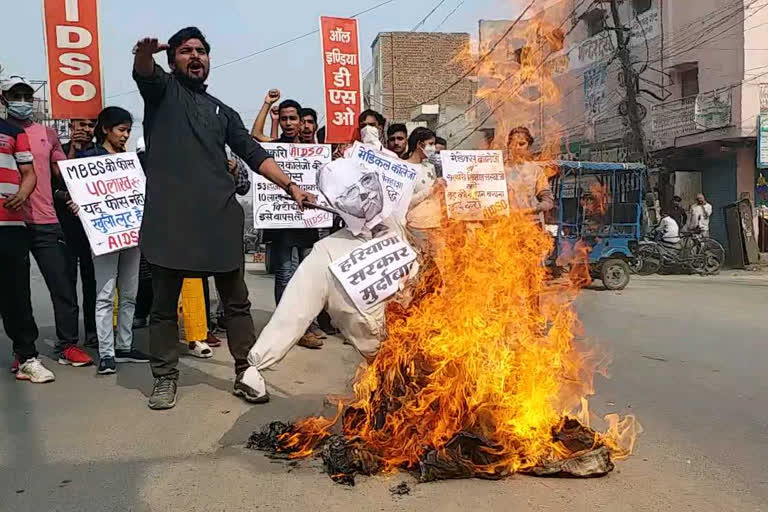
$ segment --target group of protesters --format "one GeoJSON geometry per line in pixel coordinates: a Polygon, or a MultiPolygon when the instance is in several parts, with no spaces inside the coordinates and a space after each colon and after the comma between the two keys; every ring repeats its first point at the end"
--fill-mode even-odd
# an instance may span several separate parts
{"type": "MultiPolygon", "coordinates": [[[[133,124],[132,114],[119,107],[106,107],[95,120],[75,119],[70,122],[71,141],[62,147],[54,130],[32,121],[33,87],[22,78],[12,77],[2,83],[2,100],[8,111],[8,120],[0,120],[0,277],[3,288],[1,312],[6,333],[13,343],[16,379],[40,383],[54,381],[54,374],[41,363],[36,347],[38,333],[31,305],[29,253],[35,258],[52,298],[56,331],[55,353],[58,363],[82,368],[94,362],[79,343],[78,269],[81,282],[85,347],[98,348],[98,374],[115,373],[118,363],[150,363],[155,380],[148,407],[167,410],[176,404],[179,354],[178,303],[191,280],[203,283],[205,326],[202,336],[189,340],[192,354],[210,358],[210,346],[219,345],[211,320],[208,278],[214,277],[221,305],[220,326],[225,330],[235,369],[234,394],[256,404],[269,400],[262,378],[253,372],[275,363],[296,343],[309,348],[320,348],[326,335],[339,332],[367,358],[376,354],[381,318],[349,319],[361,315],[325,283],[329,257],[366,239],[366,235],[354,236],[335,222],[333,229],[282,229],[265,232],[274,264],[276,312],[257,341],[244,274],[243,237],[244,213],[235,196],[249,192],[249,169],[276,184],[302,207],[317,200],[284,174],[260,142],[307,144],[325,143],[325,128],[318,128],[317,112],[271,89],[249,133],[234,110],[207,92],[211,47],[199,29],[187,26],[161,45],[156,38],[142,38],[134,48],[133,76],[144,102],[144,137],[137,147],[147,183],[139,246],[94,257],[74,203],[61,177],[57,161],[125,152],[133,124]],[[133,347],[133,329],[149,326],[149,355],[133,347]],[[154,61],[155,53],[166,52],[170,74],[154,61]],[[271,119],[270,135],[265,135],[266,120],[271,119]]],[[[446,141],[424,126],[409,131],[405,124],[388,124],[382,114],[369,109],[359,114],[357,136],[346,144],[333,144],[334,160],[342,159],[355,141],[410,164],[417,172],[409,209],[414,213],[443,191],[439,153],[446,148],[446,141]]],[[[530,187],[529,197],[520,205],[536,215],[554,206],[546,178],[538,167],[525,168],[533,138],[526,128],[516,128],[508,135],[510,157],[530,187]]],[[[411,216],[411,239],[417,239],[436,225],[411,216]]]]}

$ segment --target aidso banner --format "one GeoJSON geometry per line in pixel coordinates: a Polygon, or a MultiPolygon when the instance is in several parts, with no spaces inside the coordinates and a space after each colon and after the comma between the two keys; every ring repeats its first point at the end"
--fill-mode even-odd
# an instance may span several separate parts
{"type": "MultiPolygon", "coordinates": [[[[332,214],[320,210],[307,208],[301,211],[297,203],[287,197],[286,192],[262,176],[255,174],[253,190],[254,228],[259,229],[327,228],[332,226],[332,214]]],[[[271,143],[261,144],[273,157],[285,174],[305,191],[318,195],[316,178],[319,169],[331,161],[331,149],[330,145],[271,143]]]]}
{"type": "Polygon", "coordinates": [[[145,198],[145,176],[137,155],[133,153],[121,153],[95,157],[61,161],[58,165],[73,201],[79,206],[79,216],[91,246],[93,254],[98,256],[138,245],[145,198]]]}
{"type": "Polygon", "coordinates": [[[346,143],[354,139],[354,135],[358,125],[358,117],[361,112],[361,72],[359,56],[359,41],[357,20],[352,18],[321,17],[320,22],[321,41],[324,75],[326,118],[326,143],[346,143]]]}
{"type": "Polygon", "coordinates": [[[103,107],[103,94],[100,53],[98,13],[98,0],[43,0],[46,50],[47,54],[51,114],[54,119],[95,119],[103,107]]]}

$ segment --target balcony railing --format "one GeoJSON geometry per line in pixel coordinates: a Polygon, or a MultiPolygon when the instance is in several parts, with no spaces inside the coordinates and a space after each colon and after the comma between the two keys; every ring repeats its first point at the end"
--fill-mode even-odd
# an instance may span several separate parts
{"type": "Polygon", "coordinates": [[[676,138],[726,126],[731,125],[732,107],[732,97],[730,88],[702,93],[677,100],[654,105],[651,110],[651,145],[653,149],[661,149],[675,145],[676,138]]]}

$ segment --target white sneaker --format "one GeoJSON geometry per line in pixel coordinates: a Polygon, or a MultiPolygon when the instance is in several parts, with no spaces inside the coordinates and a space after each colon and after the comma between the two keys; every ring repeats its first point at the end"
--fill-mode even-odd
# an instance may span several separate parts
{"type": "Polygon", "coordinates": [[[195,342],[190,342],[188,347],[189,349],[189,354],[195,357],[203,359],[211,358],[213,355],[213,351],[211,347],[205,342],[201,341],[195,342]]]}
{"type": "Polygon", "coordinates": [[[34,383],[47,383],[55,380],[54,374],[43,365],[39,358],[33,358],[26,361],[20,365],[16,377],[17,380],[28,380],[34,383]]]}

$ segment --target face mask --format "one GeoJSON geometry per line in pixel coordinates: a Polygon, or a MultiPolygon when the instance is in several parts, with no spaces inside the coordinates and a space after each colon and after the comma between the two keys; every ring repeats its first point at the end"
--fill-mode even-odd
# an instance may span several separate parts
{"type": "Polygon", "coordinates": [[[434,145],[428,145],[424,147],[423,151],[427,159],[431,159],[435,154],[436,156],[436,146],[434,145]]]}
{"type": "Polygon", "coordinates": [[[361,129],[361,138],[363,143],[365,144],[380,145],[379,132],[377,128],[373,126],[366,126],[361,129]]]}
{"type": "Polygon", "coordinates": [[[33,104],[23,101],[9,101],[8,104],[8,112],[10,116],[14,118],[23,120],[27,120],[31,119],[33,112],[33,104]]]}

